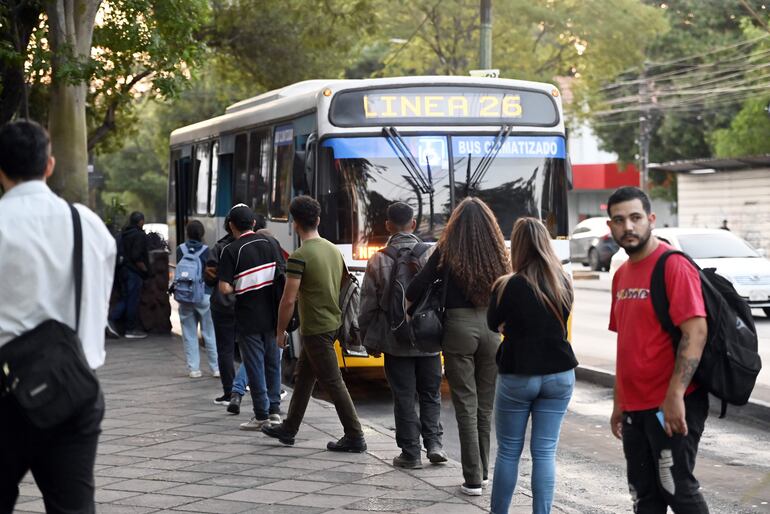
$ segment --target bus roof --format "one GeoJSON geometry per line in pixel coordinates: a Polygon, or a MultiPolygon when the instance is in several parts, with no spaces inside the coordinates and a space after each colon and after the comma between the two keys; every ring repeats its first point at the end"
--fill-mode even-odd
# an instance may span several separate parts
{"type": "Polygon", "coordinates": [[[299,114],[312,112],[319,105],[319,97],[327,87],[332,90],[333,94],[345,90],[366,88],[421,85],[427,86],[455,85],[524,88],[546,91],[550,94],[556,87],[551,84],[511,79],[487,78],[456,76],[412,76],[369,79],[320,79],[304,81],[258,95],[238,102],[227,107],[224,114],[172,131],[170,138],[171,146],[205,139],[242,128],[261,124],[273,120],[287,119],[299,114]]]}

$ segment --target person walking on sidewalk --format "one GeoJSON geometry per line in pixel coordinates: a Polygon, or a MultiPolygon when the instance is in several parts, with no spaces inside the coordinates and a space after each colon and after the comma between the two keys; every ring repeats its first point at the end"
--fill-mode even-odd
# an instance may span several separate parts
{"type": "Polygon", "coordinates": [[[477,198],[465,198],[453,211],[432,255],[425,266],[410,284],[407,291],[407,299],[414,304],[430,284],[448,274],[444,328],[442,344],[446,377],[449,384],[459,430],[463,475],[465,480],[460,489],[464,494],[477,496],[482,494],[482,488],[488,481],[491,418],[497,371],[495,357],[501,338],[487,327],[486,312],[492,286],[497,279],[510,271],[510,261],[504,239],[493,212],[483,201],[477,198]]]}
{"type": "Polygon", "coordinates": [[[394,336],[388,311],[394,295],[403,294],[403,290],[396,290],[393,280],[393,274],[397,265],[408,267],[415,261],[418,265],[402,272],[416,274],[428,260],[430,246],[424,243],[413,233],[416,226],[413,209],[404,202],[395,202],[387,208],[386,229],[390,235],[385,248],[372,256],[369,260],[362,287],[359,320],[359,325],[364,346],[373,354],[384,353],[384,365],[385,373],[393,395],[396,432],[396,442],[402,453],[393,459],[393,466],[411,469],[421,468],[420,434],[430,463],[440,463],[448,461],[442,446],[443,429],[440,421],[442,368],[440,352],[424,353],[417,349],[409,342],[400,341],[394,336]],[[419,398],[419,417],[415,408],[419,398]]]}
{"type": "Polygon", "coordinates": [[[305,195],[294,198],[290,205],[290,213],[293,219],[293,225],[301,241],[301,247],[290,254],[287,265],[287,278],[278,313],[277,338],[279,346],[284,347],[287,341],[286,329],[293,315],[295,303],[299,300],[299,314],[302,348],[296,365],[294,390],[286,418],[282,424],[277,426],[264,426],[261,432],[287,445],[293,445],[316,382],[320,383],[332,400],[344,429],[344,437],[326,444],[328,451],[363,452],[367,449],[362,428],[354,405],[341,375],[334,346],[336,330],[341,326],[341,313],[339,299],[342,278],[345,267],[344,259],[337,248],[318,233],[321,209],[320,204],[314,199],[305,195]]]}
{"type": "Polygon", "coordinates": [[[520,218],[515,222],[511,236],[511,257],[513,274],[501,277],[495,284],[487,313],[489,329],[505,334],[497,355],[498,374],[494,412],[498,448],[491,497],[491,513],[507,514],[518,479],[519,463],[530,415],[532,419],[531,437],[533,514],[546,514],[551,511],[555,486],[555,459],[562,421],[573,392],[577,362],[567,336],[567,323],[573,303],[573,293],[571,283],[552,247],[548,231],[541,221],[534,218],[520,218]]]}
{"type": "Polygon", "coordinates": [[[708,508],[693,474],[699,441],[703,432],[709,408],[707,392],[692,380],[706,343],[708,329],[699,273],[682,255],[672,255],[665,263],[665,278],[670,318],[683,334],[676,350],[671,337],[658,320],[650,296],[651,276],[660,256],[672,248],[652,235],[656,218],[646,194],[636,187],[623,187],[614,192],[608,200],[609,225],[614,239],[630,257],[618,270],[613,279],[609,329],[617,333],[617,354],[614,404],[610,422],[612,434],[622,440],[627,466],[627,476],[635,514],[664,514],[669,506],[676,513],[708,513],[708,508]]]}
{"type": "Polygon", "coordinates": [[[203,275],[210,251],[207,246],[202,243],[205,231],[203,224],[197,220],[192,220],[185,226],[187,241],[178,246],[176,250],[177,274],[181,269],[198,270],[193,273],[192,281],[200,284],[203,289],[200,299],[181,297],[175,293],[179,306],[178,310],[182,332],[182,336],[189,376],[194,379],[202,376],[200,369],[200,356],[198,340],[198,319],[200,319],[200,327],[203,338],[210,369],[214,377],[219,377],[220,373],[219,368],[214,326],[211,314],[211,300],[212,288],[205,284],[203,275]],[[186,269],[184,263],[189,263],[186,269]]]}
{"type": "Polygon", "coordinates": [[[138,317],[143,281],[150,276],[149,254],[146,235],[143,229],[145,218],[141,212],[135,211],[130,214],[128,224],[121,232],[118,238],[118,264],[116,276],[119,286],[120,298],[111,310],[107,324],[107,329],[111,336],[120,337],[116,324],[122,318],[125,322],[125,337],[134,339],[147,337],[147,333],[139,327],[138,317]]]}
{"type": "MultiPolygon", "coordinates": [[[[67,325],[76,332],[88,365],[95,370],[105,361],[104,331],[115,267],[116,247],[114,239],[98,216],[82,204],[73,206],[80,219],[82,250],[81,302],[75,307],[76,283],[72,250],[77,241],[73,227],[73,212],[66,202],[51,191],[45,182],[54,171],[55,159],[50,154],[50,140],[45,130],[36,123],[25,120],[7,123],[0,128],[0,184],[5,193],[0,200],[0,287],[4,299],[0,320],[0,362],[4,362],[4,350],[15,347],[14,340],[48,320],[55,320],[67,325]]],[[[42,429],[32,424],[13,394],[8,394],[0,377],[0,454],[0,514],[12,513],[19,494],[18,485],[27,472],[31,472],[40,491],[47,512],[94,513],[94,467],[105,402],[101,391],[68,419],[50,428],[42,429]]]]}
{"type": "MultiPolygon", "coordinates": [[[[218,282],[218,267],[224,248],[235,240],[229,225],[230,221],[229,215],[225,217],[224,226],[226,234],[211,247],[206,265],[205,274],[206,284],[212,287],[211,300],[211,315],[214,327],[217,350],[218,367],[220,372],[220,379],[223,389],[223,395],[214,399],[214,404],[229,406],[232,398],[231,394],[235,375],[235,355],[236,335],[235,294],[224,295],[219,291],[218,282]]],[[[240,402],[238,402],[238,412],[240,412],[240,402]]]]}
{"type": "Polygon", "coordinates": [[[255,216],[251,209],[243,204],[232,208],[229,214],[231,230],[235,240],[224,248],[219,265],[219,287],[222,295],[235,294],[236,301],[235,305],[236,323],[240,349],[251,392],[254,416],[251,420],[240,425],[240,429],[257,431],[271,423],[280,423],[280,390],[281,386],[280,355],[273,330],[276,324],[276,299],[278,294],[275,290],[278,275],[283,273],[272,242],[266,237],[255,234],[253,230],[255,216]]]}

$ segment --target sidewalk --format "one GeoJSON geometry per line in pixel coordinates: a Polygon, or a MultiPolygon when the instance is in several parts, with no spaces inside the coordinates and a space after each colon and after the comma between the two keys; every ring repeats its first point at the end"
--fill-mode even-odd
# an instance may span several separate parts
{"type": "MultiPolygon", "coordinates": [[[[363,420],[369,451],[363,454],[338,454],[325,451],[326,442],[343,435],[333,405],[312,399],[294,447],[286,447],[262,434],[237,430],[239,423],[249,420],[251,402],[245,399],[241,416],[227,415],[223,406],[213,405],[213,398],[221,393],[220,381],[209,376],[199,379],[187,379],[180,337],[174,336],[132,340],[108,340],[106,365],[99,370],[107,407],[96,467],[97,513],[160,513],[177,512],[310,514],[326,512],[353,514],[359,512],[468,514],[489,512],[489,488],[482,497],[470,498],[458,493],[463,476],[458,462],[411,471],[395,469],[389,463],[398,452],[392,432],[363,420]]],[[[29,474],[22,484],[15,512],[45,512],[37,487],[29,474]]],[[[510,513],[531,513],[531,493],[525,489],[518,489],[510,513]]],[[[284,411],[288,408],[288,396],[281,405],[284,411]]],[[[555,506],[554,512],[573,512],[555,506]]]]}

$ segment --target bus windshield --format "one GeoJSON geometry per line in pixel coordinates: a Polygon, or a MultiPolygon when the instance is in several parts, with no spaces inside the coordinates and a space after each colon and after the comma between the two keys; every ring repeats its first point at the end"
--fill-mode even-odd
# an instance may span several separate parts
{"type": "Polygon", "coordinates": [[[336,244],[353,244],[353,259],[366,259],[386,243],[388,236],[385,228],[386,208],[393,201],[403,201],[414,208],[417,225],[416,234],[426,241],[437,241],[455,205],[467,196],[476,196],[484,200],[493,210],[505,237],[509,238],[513,223],[520,216],[533,216],[545,220],[553,236],[566,235],[566,168],[564,138],[551,136],[512,136],[506,139],[493,136],[453,135],[421,135],[400,137],[337,137],[325,139],[320,145],[317,185],[318,198],[322,206],[321,235],[336,244]]]}

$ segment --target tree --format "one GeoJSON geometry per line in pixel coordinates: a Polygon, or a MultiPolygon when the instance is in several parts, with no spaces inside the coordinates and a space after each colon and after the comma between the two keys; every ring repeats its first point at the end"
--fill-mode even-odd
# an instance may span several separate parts
{"type": "Polygon", "coordinates": [[[99,145],[117,147],[119,138],[131,132],[136,118],[133,108],[138,97],[170,98],[179,93],[189,77],[189,70],[200,58],[203,48],[199,33],[208,16],[208,0],[49,0],[10,0],[0,11],[0,35],[0,78],[2,87],[2,115],[9,120],[28,99],[29,109],[35,118],[48,124],[54,154],[57,159],[57,171],[51,181],[52,187],[68,199],[84,201],[86,196],[88,155],[99,145]],[[18,70],[26,64],[28,71],[22,88],[18,87],[18,70]]]}
{"type": "Polygon", "coordinates": [[[765,96],[747,101],[732,121],[729,127],[717,130],[712,134],[711,141],[713,145],[715,157],[737,157],[770,154],[770,117],[766,108],[770,103],[770,94],[765,96]]]}
{"type": "Polygon", "coordinates": [[[358,47],[360,41],[376,28],[377,14],[373,15],[370,6],[373,0],[244,0],[220,1],[214,3],[212,24],[207,33],[207,41],[212,48],[223,56],[231,67],[244,75],[252,85],[254,93],[277,88],[306,79],[341,78],[346,68],[356,61],[351,50],[358,47]]]}
{"type": "Polygon", "coordinates": [[[89,62],[95,17],[102,0],[55,0],[47,3],[46,11],[49,27],[49,41],[51,52],[51,78],[48,128],[51,138],[52,153],[57,157],[57,169],[50,182],[52,188],[71,201],[85,202],[87,198],[87,167],[88,163],[87,144],[86,106],[87,84],[84,72],[89,62]]]}
{"type": "MultiPolygon", "coordinates": [[[[588,88],[602,77],[615,74],[641,60],[644,42],[667,28],[661,13],[634,0],[565,0],[558,2],[547,0],[511,0],[495,3],[493,17],[493,67],[501,69],[501,76],[531,80],[553,81],[556,76],[574,76],[588,88]]],[[[403,74],[434,74],[465,75],[478,65],[479,37],[479,5],[477,0],[401,0],[397,2],[381,2],[380,9],[391,16],[381,16],[385,22],[384,34],[390,37],[396,36],[404,41],[393,49],[385,59],[386,65],[380,75],[403,74]]]]}

